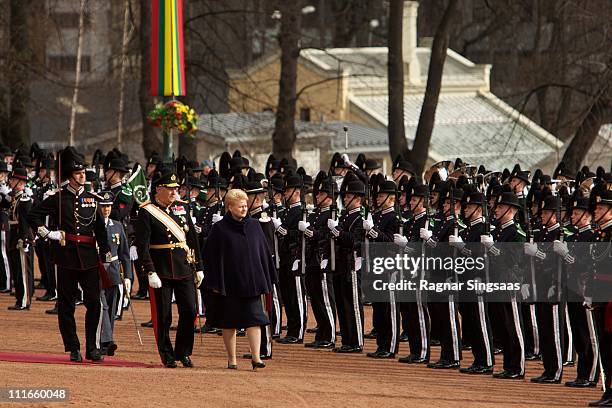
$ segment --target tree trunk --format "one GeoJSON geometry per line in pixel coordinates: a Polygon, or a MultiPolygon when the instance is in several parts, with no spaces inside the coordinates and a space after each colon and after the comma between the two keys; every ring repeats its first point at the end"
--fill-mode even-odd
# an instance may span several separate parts
{"type": "Polygon", "coordinates": [[[279,96],[276,114],[275,129],[272,137],[273,153],[279,159],[286,158],[293,162],[292,153],[296,138],[295,123],[297,72],[297,65],[300,52],[301,20],[301,1],[281,1],[279,7],[281,14],[279,40],[281,51],[281,68],[279,86],[279,96]]]}
{"type": "Polygon", "coordinates": [[[429,147],[435,121],[435,117],[441,86],[444,64],[449,43],[449,36],[452,18],[455,12],[457,0],[450,0],[439,23],[432,43],[431,56],[428,71],[428,76],[422,108],[421,110],[413,147],[408,158],[412,163],[415,169],[416,174],[421,174],[424,169],[428,156],[429,147]]]}
{"type": "Polygon", "coordinates": [[[153,99],[150,94],[151,70],[151,0],[140,0],[140,28],[139,32],[141,60],[141,71],[138,94],[141,114],[142,126],[142,145],[145,157],[149,157],[154,150],[161,155],[162,144],[154,129],[149,123],[147,119],[147,114],[154,108],[153,99]]]}
{"type": "Polygon", "coordinates": [[[562,160],[571,174],[576,174],[580,167],[597,136],[602,125],[608,120],[610,120],[611,110],[610,102],[606,100],[602,96],[595,101],[581,123],[563,156],[562,160]]]}
{"type": "Polygon", "coordinates": [[[389,147],[392,160],[399,154],[406,155],[408,151],[407,141],[405,136],[404,115],[404,66],[402,54],[403,7],[405,0],[391,0],[389,11],[388,44],[388,92],[389,96],[388,103],[388,133],[389,147]]]}
{"type": "Polygon", "coordinates": [[[10,50],[8,82],[9,86],[8,96],[9,100],[8,119],[6,134],[6,141],[11,148],[16,148],[22,145],[29,146],[29,126],[27,108],[30,94],[29,85],[30,80],[28,66],[31,59],[27,22],[27,13],[30,1],[21,0],[10,0],[10,23],[9,32],[10,50]]]}

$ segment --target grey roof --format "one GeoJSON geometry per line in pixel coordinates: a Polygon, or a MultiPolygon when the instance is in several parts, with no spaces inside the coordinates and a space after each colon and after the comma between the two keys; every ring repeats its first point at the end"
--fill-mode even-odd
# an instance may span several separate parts
{"type": "MultiPolygon", "coordinates": [[[[387,59],[388,54],[387,47],[365,47],[363,48],[334,48],[322,50],[318,49],[307,49],[302,51],[300,55],[324,70],[339,73],[343,69],[349,68],[349,87],[353,90],[371,88],[387,88],[387,59]]],[[[448,57],[445,62],[443,73],[443,85],[459,84],[463,85],[478,86],[486,84],[485,72],[481,66],[474,64],[453,51],[448,49],[448,57]]],[[[421,83],[426,84],[427,74],[431,52],[430,48],[419,47],[415,50],[420,71],[421,83]]]]}
{"type": "MultiPolygon", "coordinates": [[[[198,127],[198,134],[205,134],[214,135],[222,138],[228,142],[241,142],[258,139],[271,136],[275,127],[275,115],[271,112],[246,113],[232,112],[234,113],[214,114],[206,114],[200,116],[197,123],[198,127]]],[[[333,131],[324,124],[311,122],[307,122],[296,120],[295,125],[298,139],[326,134],[331,136],[333,131]]]]}
{"type": "MultiPolygon", "coordinates": [[[[466,161],[484,165],[488,168],[501,169],[520,163],[522,167],[530,168],[545,157],[556,151],[557,140],[531,124],[525,118],[517,119],[495,106],[495,101],[479,93],[464,94],[442,94],[439,101],[429,154],[433,160],[453,159],[459,156],[466,161]]],[[[349,152],[388,151],[387,131],[383,129],[387,124],[387,96],[350,96],[350,102],[366,111],[381,122],[381,129],[372,129],[362,125],[349,124],[349,152]]],[[[423,96],[407,95],[404,100],[406,134],[410,148],[413,144],[421,108],[423,96]]],[[[330,125],[338,132],[331,146],[336,150],[343,151],[345,142],[344,133],[342,129],[346,122],[335,122],[330,125]]]]}

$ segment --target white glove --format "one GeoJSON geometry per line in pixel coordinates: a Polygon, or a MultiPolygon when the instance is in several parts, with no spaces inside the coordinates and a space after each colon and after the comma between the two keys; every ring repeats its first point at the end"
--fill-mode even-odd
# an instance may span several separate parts
{"type": "Polygon", "coordinates": [[[407,246],[408,240],[405,236],[396,233],[395,235],[394,233],[394,243],[400,247],[402,248],[407,246]]]}
{"type": "Polygon", "coordinates": [[[492,247],[494,243],[493,238],[491,235],[481,235],[481,243],[488,249],[492,247]]]}
{"type": "Polygon", "coordinates": [[[129,250],[130,252],[130,260],[133,261],[137,260],[138,259],[138,255],[136,246],[132,245],[129,250]]]}
{"type": "Polygon", "coordinates": [[[204,274],[203,271],[197,271],[195,274],[195,283],[197,288],[199,288],[204,278],[204,274]]]}
{"type": "Polygon", "coordinates": [[[130,279],[129,278],[125,278],[124,280],[125,288],[126,292],[129,296],[131,299],[131,293],[132,283],[130,279]]]}
{"type": "Polygon", "coordinates": [[[275,217],[271,217],[273,224],[276,231],[282,224],[282,222],[279,218],[275,217]]]}
{"type": "Polygon", "coordinates": [[[33,192],[31,188],[27,186],[25,186],[23,191],[26,196],[31,197],[33,194],[33,192]]]}
{"type": "Polygon", "coordinates": [[[312,204],[308,204],[306,205],[306,209],[309,213],[310,212],[314,211],[314,205],[312,204]]]}
{"type": "Polygon", "coordinates": [[[212,220],[212,224],[214,224],[219,221],[222,220],[223,217],[220,215],[215,213],[214,215],[213,213],[212,220]]]}
{"type": "Polygon", "coordinates": [[[6,184],[2,184],[1,186],[0,184],[0,194],[4,195],[8,195],[10,192],[10,190],[6,184]]]}
{"type": "Polygon", "coordinates": [[[59,231],[50,231],[46,237],[47,238],[51,240],[57,241],[61,241],[62,239],[62,233],[59,231]]]}
{"type": "Polygon", "coordinates": [[[338,221],[330,218],[327,221],[327,227],[331,230],[335,229],[338,225],[338,221]]]}
{"type": "Polygon", "coordinates": [[[531,285],[527,284],[522,284],[520,289],[523,299],[524,300],[528,299],[530,295],[529,286],[531,285]]]}
{"type": "Polygon", "coordinates": [[[308,238],[312,238],[314,234],[314,231],[308,228],[307,227],[304,231],[304,235],[308,238]]]}
{"type": "Polygon", "coordinates": [[[429,230],[424,228],[420,228],[419,234],[420,238],[424,240],[425,241],[429,240],[432,236],[433,235],[432,231],[429,230]]]}
{"type": "Polygon", "coordinates": [[[553,248],[554,252],[558,254],[562,257],[564,257],[569,254],[569,250],[566,242],[562,242],[559,240],[554,240],[553,244],[553,248]]]}
{"type": "Polygon", "coordinates": [[[16,247],[19,249],[23,249],[24,247],[24,241],[22,239],[18,239],[18,241],[16,247]]]}
{"type": "Polygon", "coordinates": [[[585,297],[583,302],[583,306],[588,309],[592,309],[592,297],[585,297]]]}
{"type": "Polygon", "coordinates": [[[371,215],[368,215],[368,218],[363,220],[362,227],[363,225],[363,229],[367,232],[370,231],[373,227],[373,221],[371,215]]]}
{"type": "Polygon", "coordinates": [[[449,244],[452,246],[461,250],[465,247],[465,243],[464,242],[460,236],[450,235],[449,238],[449,244]]]}
{"type": "Polygon", "coordinates": [[[310,223],[305,221],[299,221],[298,224],[298,230],[302,232],[304,232],[310,225],[310,223]]]}
{"type": "Polygon", "coordinates": [[[194,224],[194,229],[196,233],[196,234],[200,234],[202,231],[202,227],[196,224],[194,224]]]}
{"type": "Polygon", "coordinates": [[[264,201],[262,205],[262,207],[264,211],[268,209],[269,207],[269,205],[267,201],[264,201]]]}
{"type": "Polygon", "coordinates": [[[524,242],[524,253],[529,256],[536,257],[540,259],[544,259],[546,258],[546,254],[539,250],[537,244],[535,243],[526,242],[525,244],[524,242]]]}
{"type": "Polygon", "coordinates": [[[162,287],[162,283],[159,277],[156,272],[151,272],[148,274],[148,278],[149,286],[152,288],[157,289],[162,287]]]}

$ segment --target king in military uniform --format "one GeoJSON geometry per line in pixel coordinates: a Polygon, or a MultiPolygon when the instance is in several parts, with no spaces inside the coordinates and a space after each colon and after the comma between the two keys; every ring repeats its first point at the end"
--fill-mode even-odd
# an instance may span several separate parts
{"type": "Polygon", "coordinates": [[[135,225],[137,250],[140,261],[140,273],[148,276],[151,310],[154,331],[159,353],[164,366],[170,368],[176,367],[176,360],[180,360],[184,367],[194,367],[190,358],[194,340],[194,324],[196,317],[196,286],[200,287],[203,277],[198,240],[188,209],[187,203],[178,199],[178,177],[173,172],[166,172],[154,180],[155,198],[151,201],[143,203],[140,207],[138,219],[135,225]],[[179,316],[175,346],[171,342],[169,332],[172,319],[172,300],[173,292],[178,306],[179,316]]]}

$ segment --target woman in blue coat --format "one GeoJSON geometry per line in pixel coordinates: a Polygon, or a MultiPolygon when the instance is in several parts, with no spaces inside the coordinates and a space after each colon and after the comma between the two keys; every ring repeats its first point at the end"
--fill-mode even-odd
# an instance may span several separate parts
{"type": "Polygon", "coordinates": [[[265,308],[266,302],[261,300],[272,291],[272,285],[275,281],[274,262],[265,236],[259,222],[247,216],[247,195],[243,190],[232,189],[225,196],[226,213],[223,219],[214,224],[209,235],[203,251],[204,275],[204,283],[207,289],[213,293],[208,317],[211,326],[223,328],[223,337],[228,356],[228,368],[236,370],[236,328],[246,328],[252,359],[252,369],[266,367],[260,358],[260,326],[270,324],[265,308]]]}

